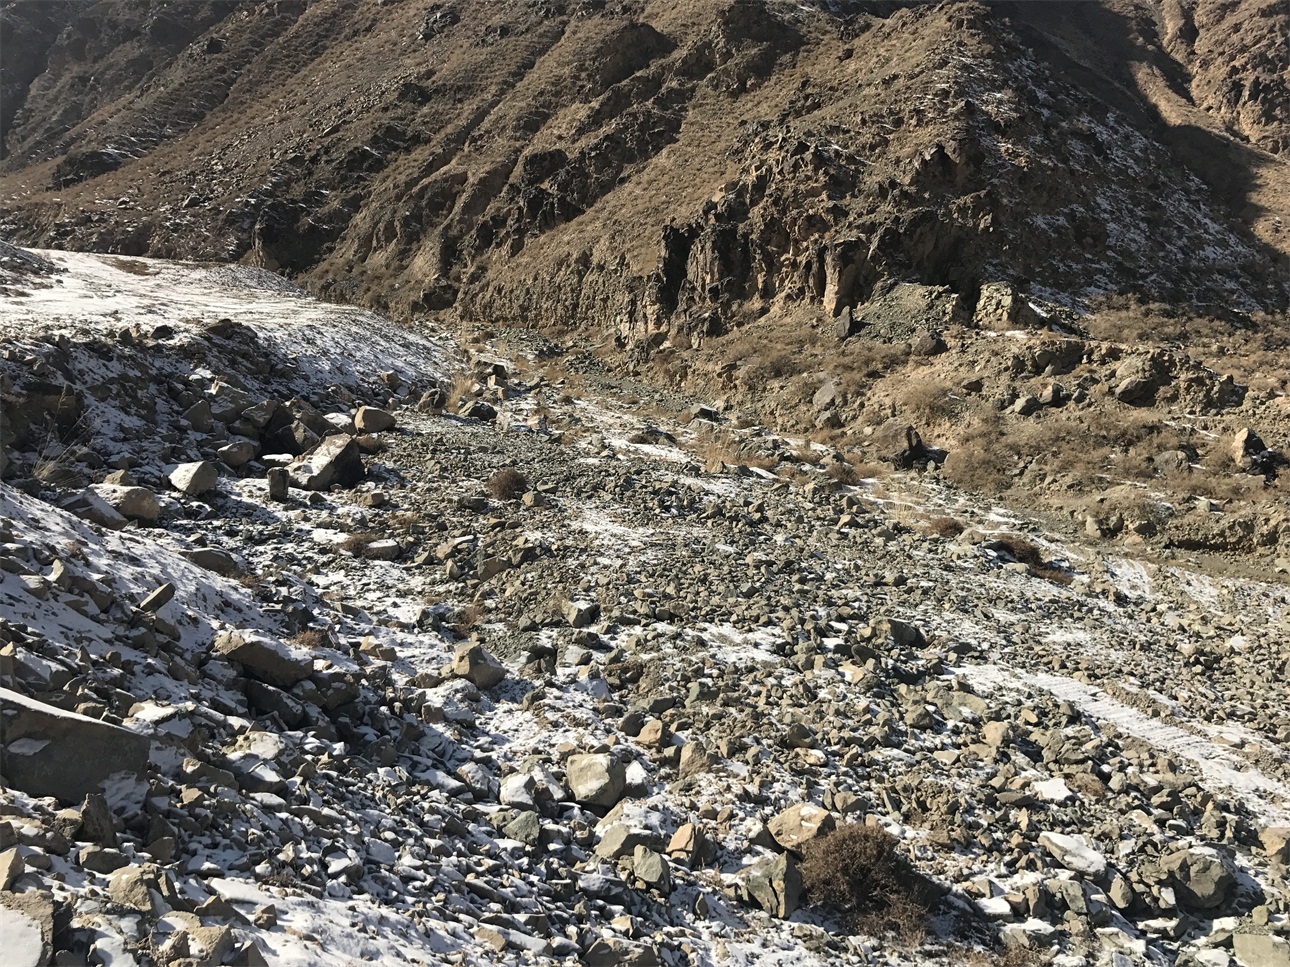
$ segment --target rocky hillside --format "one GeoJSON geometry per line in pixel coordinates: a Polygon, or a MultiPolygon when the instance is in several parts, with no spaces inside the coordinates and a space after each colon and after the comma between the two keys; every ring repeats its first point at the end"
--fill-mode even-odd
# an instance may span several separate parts
{"type": "Polygon", "coordinates": [[[1281,964],[1290,956],[1290,767],[1283,645],[1290,604],[1285,586],[1092,542],[908,474],[864,479],[838,450],[725,420],[714,409],[621,381],[586,356],[520,331],[460,350],[445,333],[414,334],[370,313],[323,305],[261,270],[7,249],[0,342],[6,462],[0,529],[0,919],[6,964],[510,963],[659,964],[1281,964]]]}
{"type": "Polygon", "coordinates": [[[22,241],[132,254],[242,261],[285,272],[321,294],[410,316],[447,309],[483,322],[584,328],[644,355],[666,344],[684,348],[771,315],[830,318],[864,303],[889,279],[947,286],[972,306],[987,283],[1009,283],[1040,303],[1080,304],[1105,292],[1232,312],[1287,308],[1287,146],[1290,129],[1290,12],[1274,0],[1004,4],[475,2],[471,3],[108,3],[4,5],[3,25],[17,56],[4,63],[2,223],[22,241]]]}

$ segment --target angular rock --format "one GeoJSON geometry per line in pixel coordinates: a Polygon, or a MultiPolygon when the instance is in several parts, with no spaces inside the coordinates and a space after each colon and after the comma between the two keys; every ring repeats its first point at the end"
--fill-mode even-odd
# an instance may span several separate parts
{"type": "Polygon", "coordinates": [[[170,473],[168,479],[172,486],[188,496],[198,496],[214,490],[218,483],[219,474],[215,465],[207,461],[199,461],[181,464],[170,473]]]}
{"type": "Polygon", "coordinates": [[[223,632],[215,639],[214,647],[216,652],[242,665],[247,673],[269,684],[287,689],[310,676],[313,668],[313,661],[308,655],[295,652],[280,642],[246,632],[223,632]]]}
{"type": "Polygon", "coordinates": [[[600,937],[583,954],[581,960],[584,967],[659,967],[661,962],[656,948],[649,944],[616,937],[600,937]]]}
{"type": "Polygon", "coordinates": [[[360,406],[354,418],[355,428],[361,433],[378,433],[393,428],[396,423],[395,416],[386,410],[369,406],[360,406]]]}
{"type": "Polygon", "coordinates": [[[319,491],[325,490],[334,484],[342,486],[351,486],[361,480],[365,474],[358,445],[347,434],[334,434],[324,438],[309,455],[288,468],[292,484],[301,489],[319,491]]]}
{"type": "Polygon", "coordinates": [[[1285,937],[1277,936],[1264,932],[1250,932],[1240,931],[1232,934],[1232,945],[1239,967],[1290,967],[1290,942],[1285,937]]]}
{"type": "Polygon", "coordinates": [[[491,655],[482,645],[469,643],[458,646],[451,669],[453,675],[468,680],[478,688],[487,689],[501,682],[507,674],[506,668],[491,655]]]}
{"type": "Polygon", "coordinates": [[[666,895],[671,892],[672,884],[670,866],[665,856],[643,845],[637,845],[633,851],[632,864],[633,875],[648,887],[666,895]]]}
{"type": "Polygon", "coordinates": [[[132,773],[143,778],[146,773],[150,744],[146,737],[135,732],[39,702],[7,689],[0,688],[0,731],[5,741],[5,783],[34,796],[52,796],[68,804],[81,802],[87,794],[100,792],[103,781],[116,773],[132,773]]]}
{"type": "Polygon", "coordinates": [[[566,764],[566,781],[575,800],[580,804],[607,808],[611,808],[622,798],[626,787],[624,766],[614,761],[608,753],[573,755],[566,764]]]}
{"type": "Polygon", "coordinates": [[[158,875],[156,867],[131,865],[122,868],[113,873],[109,879],[108,890],[109,897],[115,902],[143,913],[152,913],[154,908],[152,892],[159,889],[158,875]]]}
{"type": "Polygon", "coordinates": [[[754,904],[772,916],[782,919],[789,918],[799,905],[803,888],[803,884],[796,859],[789,853],[782,853],[775,857],[761,860],[739,874],[737,891],[743,900],[754,904]]]}
{"type": "Polygon", "coordinates": [[[822,836],[826,836],[836,829],[836,819],[829,811],[811,804],[799,804],[785,809],[771,819],[768,825],[769,830],[775,841],[781,848],[800,852],[799,847],[808,842],[822,836]]]}
{"type": "Polygon", "coordinates": [[[1195,847],[1168,855],[1160,861],[1161,869],[1169,874],[1175,886],[1178,899],[1185,905],[1198,910],[1208,911],[1220,908],[1230,900],[1236,885],[1235,871],[1230,859],[1216,850],[1206,847],[1195,847]]]}
{"type": "Polygon", "coordinates": [[[108,484],[95,484],[88,488],[123,517],[148,523],[156,522],[160,513],[160,503],[156,495],[149,489],[138,486],[120,486],[108,484]]]}
{"type": "Polygon", "coordinates": [[[59,504],[63,509],[77,516],[111,530],[120,530],[128,524],[128,520],[105,500],[93,489],[87,488],[68,500],[59,504]]]}
{"type": "Polygon", "coordinates": [[[1073,872],[1079,873],[1091,878],[1099,877],[1105,872],[1107,864],[1104,856],[1089,846],[1083,837],[1044,831],[1039,834],[1038,841],[1058,862],[1073,872]]]}

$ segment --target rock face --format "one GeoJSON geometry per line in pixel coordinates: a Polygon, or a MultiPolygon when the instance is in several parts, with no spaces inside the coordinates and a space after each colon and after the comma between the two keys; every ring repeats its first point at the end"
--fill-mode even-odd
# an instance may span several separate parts
{"type": "Polygon", "coordinates": [[[1284,193],[1259,184],[1243,143],[1285,156],[1289,94],[1284,50],[1290,15],[1277,3],[1034,5],[999,14],[989,7],[872,8],[751,4],[698,7],[691,18],[669,10],[606,9],[587,19],[576,6],[517,8],[500,0],[485,0],[466,8],[384,3],[371,13],[347,10],[325,31],[295,5],[278,5],[247,19],[217,7],[160,27],[132,8],[23,18],[10,46],[30,62],[6,90],[4,184],[22,240],[207,259],[244,257],[410,317],[455,307],[478,319],[545,317],[557,325],[590,325],[640,351],[689,346],[722,333],[757,299],[832,321],[870,302],[881,287],[910,280],[955,298],[979,293],[981,325],[1021,329],[1035,320],[1014,281],[1074,294],[1105,276],[1104,288],[1148,298],[1184,294],[1213,305],[1230,295],[1283,308],[1275,260],[1286,244],[1271,224],[1287,213],[1284,193]],[[1157,116],[1156,91],[1124,83],[1120,70],[1129,62],[1190,87],[1201,137],[1177,142],[1132,119],[1157,116]],[[277,66],[307,56],[325,77],[361,61],[375,83],[396,90],[355,123],[323,86],[277,66]],[[308,138],[305,119],[332,131],[317,157],[281,166],[270,203],[256,195],[264,173],[254,162],[308,138]],[[464,140],[458,127],[484,115],[531,118],[521,151],[501,121],[464,140]],[[91,229],[57,214],[135,190],[131,206],[102,206],[91,229]],[[170,90],[200,90],[182,123],[158,127],[170,90]],[[247,134],[229,132],[218,120],[235,75],[247,134]],[[820,100],[793,97],[802,88],[829,89],[840,65],[857,82],[820,100]],[[1258,244],[1223,226],[1253,220],[1247,209],[1268,211],[1258,244]],[[443,161],[410,188],[401,171],[422,154],[443,161]],[[614,191],[623,184],[640,194],[642,209],[625,221],[614,191]],[[1087,41],[1079,76],[1064,70],[1071,36],[1087,41]],[[436,74],[398,88],[428,58],[446,57],[436,74]],[[1068,119],[1080,137],[1044,137],[1052,116],[1068,119]],[[1213,244],[1181,254],[1177,243],[1210,230],[1213,244]],[[211,150],[246,162],[214,168],[204,162],[211,150]],[[462,172],[470,172],[470,205],[456,205],[462,172]],[[766,124],[764,98],[789,106],[766,124]],[[94,96],[77,89],[75,77],[96,76],[94,96]],[[1144,261],[1161,268],[1148,280],[1129,268],[1144,261]],[[277,97],[297,106],[287,115],[267,108],[277,97]],[[1239,181],[1259,194],[1248,202],[1229,186],[1239,181]],[[575,91],[563,83],[574,75],[590,79],[575,91]],[[562,138],[555,116],[580,134],[562,138]],[[692,158],[683,176],[670,159],[692,158]]]}
{"type": "Polygon", "coordinates": [[[0,687],[0,715],[4,719],[5,781],[32,796],[51,796],[68,803],[78,803],[89,794],[101,792],[104,780],[118,773],[145,775],[149,752],[149,739],[137,733],[41,703],[0,687]]]}

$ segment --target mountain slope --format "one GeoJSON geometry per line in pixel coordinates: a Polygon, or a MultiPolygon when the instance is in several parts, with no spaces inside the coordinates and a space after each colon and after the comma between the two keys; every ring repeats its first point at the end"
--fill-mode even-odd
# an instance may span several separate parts
{"type": "Polygon", "coordinates": [[[1243,312],[1287,307],[1286,239],[1277,220],[1290,215],[1286,151],[1287,53],[1272,42],[1290,17],[1280,6],[1114,2],[1095,4],[944,5],[568,3],[183,5],[98,3],[76,10],[56,37],[48,24],[9,25],[25,5],[5,9],[7,32],[44,51],[48,69],[28,83],[24,104],[4,132],[3,221],[19,240],[141,254],[244,260],[288,272],[321,293],[411,315],[453,307],[468,318],[591,327],[643,352],[666,343],[686,347],[766,312],[830,316],[867,300],[882,282],[898,278],[951,287],[972,304],[984,283],[1007,280],[1038,298],[1078,304],[1101,292],[1243,312]],[[1236,83],[1222,76],[1237,49],[1236,83]]]}

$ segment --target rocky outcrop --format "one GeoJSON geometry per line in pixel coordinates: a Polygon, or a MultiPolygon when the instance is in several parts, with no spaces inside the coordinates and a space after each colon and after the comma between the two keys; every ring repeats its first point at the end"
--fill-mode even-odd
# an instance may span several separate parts
{"type": "Polygon", "coordinates": [[[6,783],[33,796],[51,796],[65,803],[79,802],[88,794],[102,792],[102,784],[113,776],[124,775],[137,779],[145,776],[149,752],[149,739],[134,732],[40,702],[6,688],[0,688],[0,715],[3,719],[3,772],[6,783]]]}

